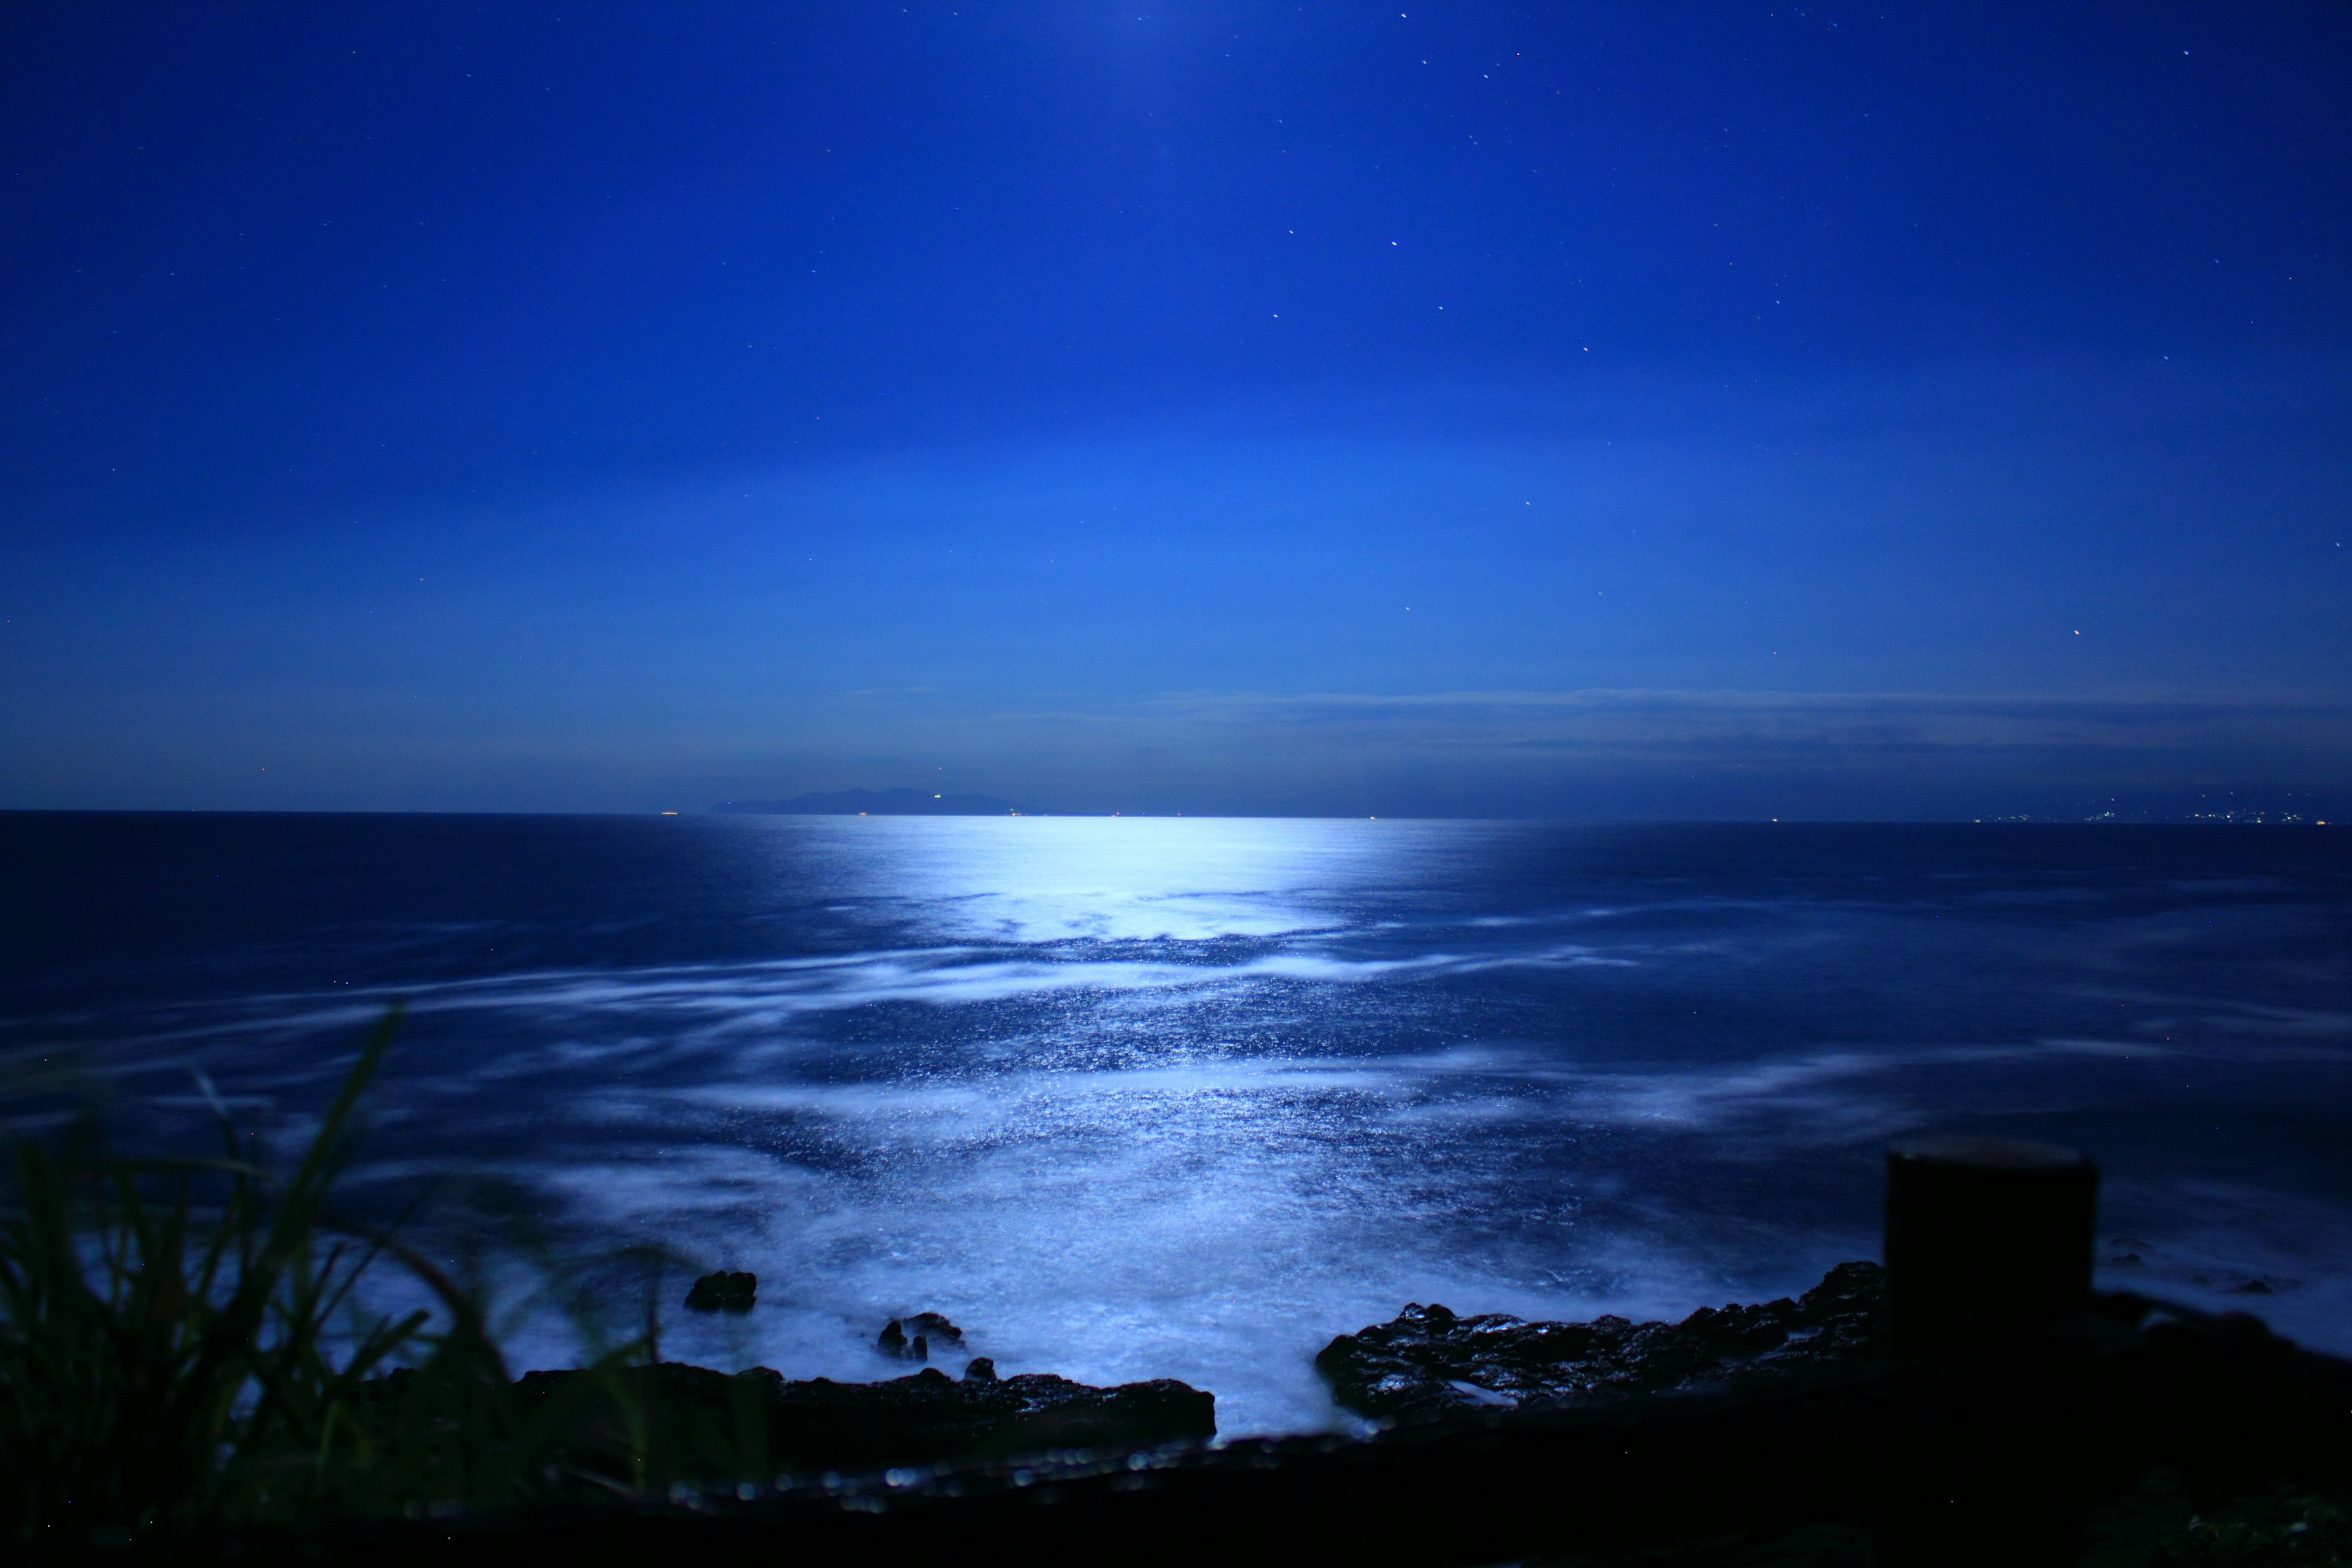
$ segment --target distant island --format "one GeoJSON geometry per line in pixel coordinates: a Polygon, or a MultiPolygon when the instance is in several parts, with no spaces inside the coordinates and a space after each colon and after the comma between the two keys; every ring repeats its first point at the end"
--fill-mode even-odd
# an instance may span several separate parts
{"type": "Polygon", "coordinates": [[[717,814],[820,815],[1004,816],[1021,815],[1010,802],[980,795],[940,794],[907,788],[877,791],[862,789],[804,795],[779,801],[722,802],[711,808],[717,814]]]}

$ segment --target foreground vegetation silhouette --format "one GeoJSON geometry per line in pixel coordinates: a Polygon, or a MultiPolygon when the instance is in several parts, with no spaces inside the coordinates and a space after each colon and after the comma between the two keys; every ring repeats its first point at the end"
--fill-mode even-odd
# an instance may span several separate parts
{"type": "MultiPolygon", "coordinates": [[[[119,1158],[89,1134],[58,1150],[19,1137],[9,1151],[15,1186],[0,1216],[0,1519],[18,1539],[60,1528],[107,1532],[159,1525],[260,1524],[340,1514],[446,1512],[642,1494],[669,1483],[665,1425],[633,1363],[646,1357],[651,1336],[615,1346],[551,1397],[521,1398],[476,1297],[392,1233],[339,1216],[329,1196],[353,1148],[353,1114],[396,1031],[396,1013],[376,1026],[292,1172],[277,1177],[215,1102],[225,1153],[215,1159],[119,1158]],[[387,1264],[412,1276],[435,1303],[395,1317],[364,1310],[355,1288],[387,1264]],[[587,1453],[564,1441],[591,1401],[609,1438],[587,1453]]],[[[708,1458],[712,1435],[697,1433],[693,1447],[708,1458]]]]}

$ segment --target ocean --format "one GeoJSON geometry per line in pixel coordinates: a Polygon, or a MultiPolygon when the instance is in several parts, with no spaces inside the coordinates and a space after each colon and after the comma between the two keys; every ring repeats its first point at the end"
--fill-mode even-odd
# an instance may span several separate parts
{"type": "Polygon", "coordinates": [[[856,1380],[903,1373],[871,1347],[888,1316],[940,1310],[1001,1367],[1102,1382],[1174,1376],[1214,1391],[1225,1434],[1343,1426],[1310,1367],[1323,1342],[1418,1301],[1557,1318],[1660,1315],[1798,1291],[1841,1258],[1874,1256],[1884,1147],[1922,1129],[1998,1131],[2084,1148],[2103,1168],[2100,1281],[2208,1308],[2250,1310],[2313,1347],[2352,1353],[2352,833],[2288,826],[1639,825],[1197,818],[0,815],[0,1037],[16,1126],[52,1132],[74,1104],[94,1106],[122,1147],[205,1147],[213,1100],[282,1147],[296,1145],[387,1006],[405,1008],[344,1188],[352,1206],[386,1215],[496,1289],[519,1364],[565,1363],[597,1336],[635,1332],[654,1295],[666,1357],[856,1380]],[[704,1320],[676,1310],[693,1270],[753,1269],[760,1306],[743,1319],[704,1320]]]}

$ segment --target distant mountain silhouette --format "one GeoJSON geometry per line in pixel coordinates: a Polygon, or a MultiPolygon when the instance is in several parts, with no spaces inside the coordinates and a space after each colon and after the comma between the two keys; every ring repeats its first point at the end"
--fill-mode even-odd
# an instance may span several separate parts
{"type": "Polygon", "coordinates": [[[877,791],[860,789],[799,795],[787,800],[753,802],[722,802],[711,809],[719,814],[986,816],[1012,815],[1015,809],[1009,802],[986,796],[937,794],[908,788],[877,791]]]}

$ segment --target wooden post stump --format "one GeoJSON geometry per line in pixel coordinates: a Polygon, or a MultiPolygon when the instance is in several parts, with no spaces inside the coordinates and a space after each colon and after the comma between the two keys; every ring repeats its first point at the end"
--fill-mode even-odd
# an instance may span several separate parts
{"type": "Polygon", "coordinates": [[[2091,1161],[2072,1150],[2039,1143],[1982,1136],[1937,1136],[1904,1142],[1889,1152],[1885,1238],[1889,1339],[1898,1355],[1913,1359],[1914,1395],[1921,1404],[1890,1436],[1892,1462],[1876,1538],[1884,1568],[2056,1568],[2080,1560],[2080,1516],[2065,1483],[2067,1437],[2046,1419],[2053,1365],[2033,1338],[2052,1322],[2089,1307],[2097,1173],[2091,1161]]]}
{"type": "Polygon", "coordinates": [[[2084,1310],[2089,1300],[2095,1219],[2096,1168],[2084,1154],[2058,1146],[1996,1137],[1947,1134],[1909,1141],[1889,1151],[1884,1237],[1890,1338],[1898,1352],[1927,1351],[2032,1333],[2055,1319],[2084,1310]]]}

